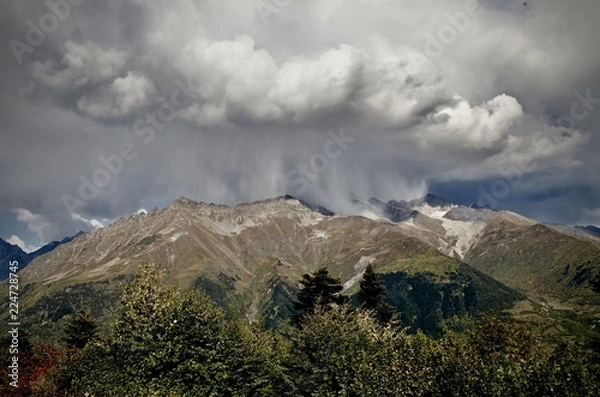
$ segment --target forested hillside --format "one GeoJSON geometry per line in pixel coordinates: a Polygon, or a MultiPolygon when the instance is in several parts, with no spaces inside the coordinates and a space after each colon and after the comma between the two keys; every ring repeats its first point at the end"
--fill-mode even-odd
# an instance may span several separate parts
{"type": "MultiPolygon", "coordinates": [[[[303,277],[301,290],[294,304],[295,318],[284,333],[266,329],[259,323],[249,323],[237,317],[226,317],[224,311],[205,295],[197,291],[181,292],[164,282],[162,273],[154,266],[145,266],[122,290],[119,306],[106,332],[99,331],[93,316],[87,310],[74,314],[64,330],[63,343],[55,346],[33,342],[31,337],[24,337],[19,390],[3,387],[3,395],[44,396],[463,396],[594,396],[600,386],[600,358],[597,344],[547,343],[528,327],[508,319],[489,317],[462,322],[463,327],[448,328],[436,338],[420,333],[408,333],[399,314],[380,316],[389,310],[384,298],[389,280],[382,280],[370,268],[358,292],[357,306],[352,306],[340,292],[343,286],[324,269],[303,277]]],[[[6,351],[2,356],[5,379],[8,356],[6,351]]]]}

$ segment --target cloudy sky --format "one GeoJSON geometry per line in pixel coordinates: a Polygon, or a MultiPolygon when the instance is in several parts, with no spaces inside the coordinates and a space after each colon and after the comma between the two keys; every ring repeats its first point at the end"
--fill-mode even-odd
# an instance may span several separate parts
{"type": "Polygon", "coordinates": [[[343,213],[353,211],[348,204],[352,198],[413,199],[431,191],[463,204],[476,203],[517,211],[540,221],[600,225],[600,46],[600,3],[596,0],[418,0],[56,0],[4,0],[0,6],[0,238],[31,248],[82,230],[90,230],[126,214],[165,205],[180,196],[230,205],[287,193],[317,202],[343,213]]]}

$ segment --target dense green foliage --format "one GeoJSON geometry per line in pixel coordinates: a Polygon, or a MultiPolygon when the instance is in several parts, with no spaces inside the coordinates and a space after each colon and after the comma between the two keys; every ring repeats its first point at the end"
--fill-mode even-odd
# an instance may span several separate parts
{"type": "MultiPolygon", "coordinates": [[[[119,276],[113,279],[94,283],[86,283],[67,286],[57,291],[49,292],[36,301],[32,306],[28,305],[26,292],[32,284],[26,284],[20,295],[21,299],[19,303],[21,308],[20,317],[22,327],[28,330],[37,337],[46,342],[59,342],[64,328],[71,317],[77,314],[80,309],[87,309],[93,317],[97,319],[99,328],[106,330],[103,320],[110,317],[116,309],[120,293],[117,285],[128,278],[124,276],[119,276]]],[[[0,303],[0,313],[8,313],[8,309],[3,309],[0,303]]]]}
{"type": "Polygon", "coordinates": [[[548,295],[569,299],[579,295],[583,301],[588,301],[589,283],[600,270],[600,254],[597,244],[591,241],[568,236],[542,224],[537,223],[525,230],[520,229],[498,228],[486,229],[477,244],[471,248],[464,259],[470,265],[511,287],[532,295],[548,295]]]}
{"type": "Polygon", "coordinates": [[[193,288],[199,291],[201,291],[210,298],[227,312],[232,310],[231,306],[230,297],[235,289],[234,284],[235,280],[226,276],[221,272],[214,281],[209,278],[204,276],[200,276],[194,281],[193,288]]]}
{"type": "Polygon", "coordinates": [[[66,326],[64,331],[65,335],[64,342],[70,347],[81,349],[86,346],[89,342],[97,336],[98,331],[98,327],[95,320],[88,310],[80,309],[76,315],[72,318],[66,326]]]}
{"type": "Polygon", "coordinates": [[[402,272],[387,273],[382,275],[383,282],[387,293],[387,301],[399,312],[402,323],[410,328],[412,333],[420,330],[429,335],[438,336],[442,334],[445,320],[458,316],[476,316],[487,313],[498,313],[505,309],[510,308],[515,301],[522,299],[521,295],[482,274],[469,274],[469,269],[465,267],[464,272],[451,275],[448,279],[440,280],[434,275],[425,273],[409,274],[402,272]]]}
{"type": "MultiPolygon", "coordinates": [[[[90,341],[83,349],[65,349],[49,358],[48,347],[27,345],[27,360],[22,369],[28,392],[20,395],[52,396],[358,396],[594,396],[600,386],[600,356],[585,346],[574,344],[549,345],[522,324],[490,317],[483,321],[467,323],[465,332],[447,332],[436,340],[420,332],[410,334],[395,325],[386,325],[377,320],[372,310],[352,309],[344,303],[314,306],[303,314],[301,327],[291,328],[287,336],[235,318],[227,318],[221,308],[205,295],[197,291],[182,293],[164,283],[160,273],[153,265],[142,269],[136,278],[124,287],[118,311],[107,333],[90,341]]],[[[306,276],[304,288],[314,288],[325,279],[334,297],[339,291],[334,280],[326,274],[306,276]]],[[[1,358],[4,369],[9,358],[4,353],[1,358]]]]}
{"type": "Polygon", "coordinates": [[[183,395],[206,396],[228,396],[247,395],[266,396],[279,394],[285,384],[283,376],[275,358],[276,342],[261,331],[236,320],[226,320],[222,309],[203,294],[195,292],[180,294],[175,289],[164,285],[161,279],[161,274],[151,267],[143,269],[138,277],[124,288],[121,306],[109,334],[85,347],[80,354],[73,355],[58,367],[55,376],[56,395],[84,395],[88,393],[99,396],[178,396],[183,395]]]}
{"type": "Polygon", "coordinates": [[[264,323],[265,327],[272,329],[283,329],[289,322],[288,320],[294,315],[295,311],[293,305],[296,295],[296,290],[290,285],[277,277],[273,277],[269,283],[269,291],[271,292],[260,311],[260,315],[264,323]]]}

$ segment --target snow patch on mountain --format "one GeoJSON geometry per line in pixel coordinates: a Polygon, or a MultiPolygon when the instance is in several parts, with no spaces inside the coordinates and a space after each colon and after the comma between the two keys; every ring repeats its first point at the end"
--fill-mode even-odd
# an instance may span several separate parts
{"type": "Polygon", "coordinates": [[[378,221],[388,221],[388,219],[380,214],[379,214],[373,210],[369,209],[363,209],[356,215],[364,217],[371,220],[378,221]]]}
{"type": "Polygon", "coordinates": [[[426,204],[412,208],[424,215],[437,219],[439,219],[443,217],[451,210],[458,207],[457,205],[452,205],[441,207],[434,207],[426,204]]]}
{"type": "Polygon", "coordinates": [[[330,237],[329,233],[326,232],[322,230],[315,230],[309,238],[309,240],[324,239],[326,239],[330,237]]]}
{"type": "Polygon", "coordinates": [[[452,247],[452,253],[456,254],[460,259],[464,259],[464,257],[469,250],[477,240],[477,238],[481,232],[486,227],[486,223],[481,221],[466,221],[468,222],[449,220],[451,219],[443,218],[438,218],[443,222],[443,226],[446,231],[446,238],[452,240],[449,248],[452,247]]]}
{"type": "Polygon", "coordinates": [[[487,223],[477,218],[473,218],[468,220],[458,219],[451,219],[445,216],[451,211],[455,211],[460,206],[450,205],[442,207],[434,207],[427,204],[413,208],[424,216],[440,221],[444,232],[440,229],[435,230],[424,226],[422,221],[415,224],[414,218],[401,222],[401,225],[421,230],[419,231],[434,233],[440,238],[440,250],[449,255],[463,259],[469,250],[476,242],[482,230],[486,227],[487,223]]]}
{"type": "Polygon", "coordinates": [[[300,224],[305,227],[317,225],[318,224],[326,218],[322,215],[318,213],[304,213],[300,215],[300,224]]]}
{"type": "Polygon", "coordinates": [[[173,242],[177,241],[180,238],[185,235],[187,234],[185,233],[176,233],[170,237],[170,241],[173,242]]]}

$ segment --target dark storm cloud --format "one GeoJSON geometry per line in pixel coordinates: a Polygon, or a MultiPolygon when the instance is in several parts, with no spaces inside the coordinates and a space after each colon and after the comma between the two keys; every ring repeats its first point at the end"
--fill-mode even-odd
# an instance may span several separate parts
{"type": "MultiPolygon", "coordinates": [[[[301,195],[338,210],[349,211],[348,197],[413,198],[432,188],[452,197],[472,197],[495,181],[520,172],[522,179],[498,205],[544,219],[589,223],[600,223],[597,131],[600,124],[600,55],[597,48],[599,4],[593,0],[528,2],[506,1],[370,1],[328,0],[299,2],[180,0],[170,2],[53,0],[44,2],[10,0],[2,4],[0,39],[2,43],[0,109],[0,211],[5,219],[16,218],[45,242],[135,211],[148,202],[165,203],[183,194],[195,199],[232,204],[288,193],[301,195]],[[568,189],[586,190],[585,200],[574,200],[568,189]],[[81,185],[102,183],[86,198],[81,185]],[[30,42],[40,28],[39,44],[30,42]]],[[[3,221],[0,237],[10,238],[17,228],[3,221]]]]}

